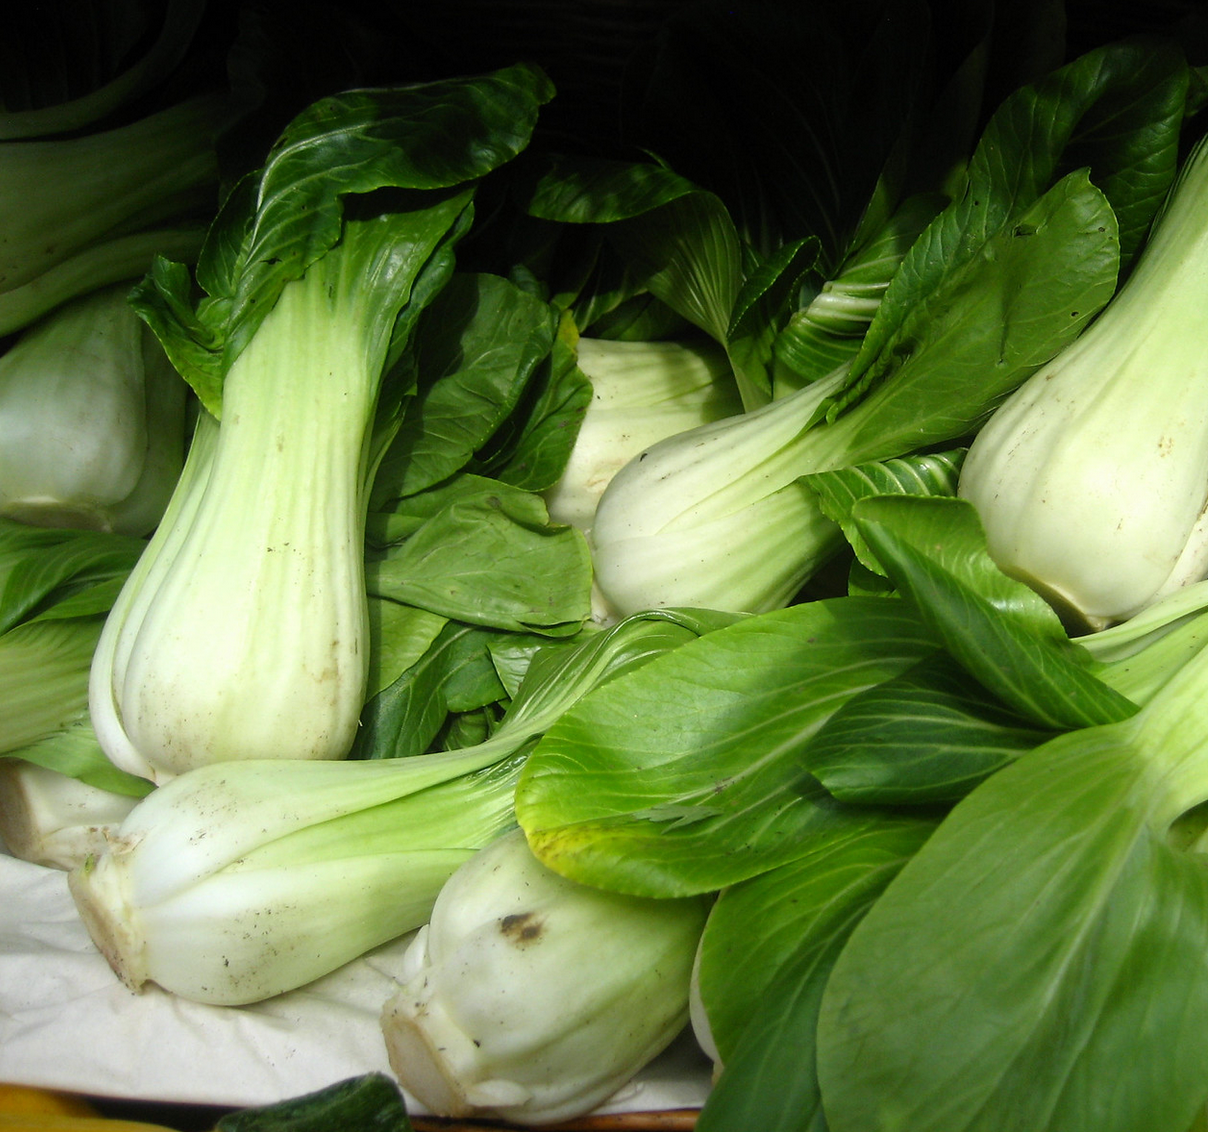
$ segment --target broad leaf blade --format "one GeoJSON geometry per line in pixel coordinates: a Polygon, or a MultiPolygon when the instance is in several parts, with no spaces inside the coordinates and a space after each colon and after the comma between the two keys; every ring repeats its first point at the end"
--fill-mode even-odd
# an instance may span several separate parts
{"type": "Polygon", "coordinates": [[[971,674],[1012,709],[1041,727],[1059,730],[1117,721],[1135,712],[1137,706],[1097,678],[1090,670],[1089,660],[1066,635],[1055,613],[1027,587],[1001,573],[989,557],[976,511],[964,500],[902,496],[865,499],[852,512],[863,538],[901,592],[906,593],[943,640],[948,651],[971,674]]]}
{"type": "Polygon", "coordinates": [[[967,1132],[1027,1128],[1031,1132],[1120,1132],[1142,1128],[1187,1128],[1205,1099],[1208,1050],[1201,1021],[1208,1006],[1208,874],[1200,862],[1173,849],[1150,823],[1164,763],[1151,767],[1130,739],[1130,722],[1064,735],[992,777],[959,804],[861,922],[836,964],[823,1000],[818,1032],[820,1080],[831,1132],[909,1127],[917,1132],[967,1132]]]}
{"type": "Polygon", "coordinates": [[[826,1131],[815,1067],[815,1035],[819,1004],[832,965],[860,917],[930,833],[933,822],[881,820],[856,813],[847,828],[839,826],[814,854],[726,890],[713,908],[702,942],[700,974],[702,995],[724,1067],[696,1123],[701,1132],[756,1128],[764,1132],[826,1131]]]}
{"type": "Polygon", "coordinates": [[[365,563],[368,592],[458,620],[487,627],[562,635],[576,632],[590,616],[591,556],[580,530],[551,522],[541,497],[495,481],[469,477],[463,489],[441,506],[401,543],[365,563]]]}
{"type": "Polygon", "coordinates": [[[800,768],[801,753],[813,733],[850,696],[901,671],[937,647],[919,619],[904,602],[847,598],[811,602],[739,621],[652,662],[635,678],[620,677],[586,698],[548,731],[531,756],[517,794],[517,814],[535,852],[554,869],[581,881],[647,895],[670,896],[715,890],[807,853],[812,833],[840,819],[837,807],[800,768]]]}
{"type": "Polygon", "coordinates": [[[812,739],[803,763],[836,798],[849,803],[889,805],[932,804],[955,801],[1005,765],[1053,737],[1053,731],[1040,728],[1008,710],[969,679],[969,675],[945,653],[922,660],[905,673],[867,690],[841,707],[812,739]]]}

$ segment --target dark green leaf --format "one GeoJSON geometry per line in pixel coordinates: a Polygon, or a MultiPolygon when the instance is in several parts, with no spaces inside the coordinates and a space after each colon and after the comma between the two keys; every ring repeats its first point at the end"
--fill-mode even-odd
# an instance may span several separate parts
{"type": "Polygon", "coordinates": [[[485,449],[477,454],[476,464],[482,473],[521,489],[538,492],[551,488],[562,475],[574,447],[580,425],[592,398],[591,384],[577,367],[575,349],[569,342],[571,328],[565,315],[564,324],[518,409],[485,449]]]}
{"type": "Polygon", "coordinates": [[[808,856],[725,890],[713,908],[701,944],[700,989],[724,1066],[696,1125],[700,1132],[753,1128],[773,1132],[808,1129],[825,1132],[815,1066],[815,1034],[820,997],[834,961],[859,918],[932,831],[932,820],[905,821],[853,813],[848,825],[837,825],[808,856]]]}
{"type": "Polygon", "coordinates": [[[845,428],[853,463],[894,455],[966,437],[1030,374],[1074,339],[1113,295],[1118,274],[1118,242],[1115,218],[1106,199],[1082,171],[1070,174],[1009,223],[975,240],[975,230],[948,230],[938,219],[915,243],[888,289],[848,376],[848,384],[818,414],[845,428]]]}
{"type": "Polygon", "coordinates": [[[0,518],[0,633],[34,616],[47,614],[55,604],[71,601],[57,612],[65,617],[104,612],[146,545],[142,540],[109,533],[36,527],[0,518]]]}
{"type": "Polygon", "coordinates": [[[773,399],[772,371],[775,344],[796,301],[803,277],[818,261],[818,241],[810,239],[783,246],[746,278],[736,298],[726,339],[727,348],[734,366],[744,406],[749,410],[773,399]]]}
{"type": "Polygon", "coordinates": [[[576,632],[590,615],[591,558],[581,532],[574,528],[551,523],[541,497],[494,481],[471,478],[462,490],[401,543],[366,562],[368,592],[456,619],[493,628],[541,631],[556,635],[576,632]]]}
{"type": "Polygon", "coordinates": [[[535,171],[524,201],[529,215],[563,224],[603,224],[638,216],[698,190],[693,184],[664,166],[652,163],[635,163],[561,155],[543,156],[542,163],[535,171]]]}
{"type": "Polygon", "coordinates": [[[428,750],[451,712],[480,706],[500,698],[505,692],[497,677],[489,651],[489,632],[466,625],[451,623],[444,627],[422,657],[364,705],[351,758],[380,758],[418,755],[428,750]]]}
{"type": "Polygon", "coordinates": [[[392,499],[409,496],[448,478],[465,467],[515,407],[538,364],[550,353],[554,335],[554,316],[550,307],[506,280],[490,275],[454,276],[420,316],[412,342],[418,389],[407,401],[401,426],[377,471],[369,506],[381,510],[392,499]]]}
{"type": "MultiPolygon", "coordinates": [[[[339,243],[344,231],[346,198],[390,188],[390,203],[421,212],[514,158],[527,145],[540,106],[554,94],[548,80],[539,69],[522,64],[479,77],[341,93],[312,104],[285,128],[261,170],[227,198],[198,260],[196,278],[206,297],[189,313],[182,278],[152,280],[171,289],[171,299],[144,287],[139,302],[178,367],[217,416],[222,379],[276,302],[282,288],[339,243]]],[[[434,241],[412,270],[416,272],[439,241],[434,241]]]]}
{"type": "Polygon", "coordinates": [[[852,509],[861,499],[884,495],[955,496],[964,449],[950,452],[901,457],[810,474],[801,481],[818,496],[823,513],[839,525],[861,564],[870,570],[882,572],[881,568],[864,543],[857,524],[852,521],[852,509]]]}
{"type": "MultiPolygon", "coordinates": [[[[1053,207],[1036,211],[1047,194],[1076,174],[1107,194],[1100,209],[1081,207],[1089,236],[1103,222],[1116,230],[1125,260],[1132,255],[1174,176],[1187,87],[1186,62],[1171,44],[1147,42],[1113,43],[1090,52],[1037,83],[1020,89],[1003,102],[983,133],[969,167],[965,192],[942,212],[914,244],[888,290],[852,368],[848,396],[837,399],[831,417],[876,384],[918,345],[920,325],[948,306],[975,265],[989,256],[1004,277],[995,300],[1008,315],[1017,303],[1043,296],[1050,310],[1082,324],[1107,300],[1096,283],[1102,269],[1093,267],[1096,257],[1055,252],[1062,269],[1035,276],[1055,286],[1066,270],[1075,269],[1077,286],[1064,297],[1033,285],[1018,291],[1025,278],[1008,265],[1013,234],[1036,237],[1057,218],[1053,207]]],[[[1000,363],[988,356],[982,363],[984,373],[1006,363],[1009,343],[1003,334],[1000,363]]],[[[993,336],[1002,314],[982,320],[985,335],[993,336]]],[[[1024,339],[1033,348],[1045,339],[1026,327],[1024,339]]],[[[959,319],[968,335],[972,324],[964,313],[959,319]]]]}
{"type": "Polygon", "coordinates": [[[311,1093],[272,1104],[244,1109],[223,1116],[217,1121],[216,1132],[332,1132],[335,1128],[351,1132],[412,1132],[404,1100],[398,1086],[384,1074],[372,1073],[338,1082],[311,1093]]]}

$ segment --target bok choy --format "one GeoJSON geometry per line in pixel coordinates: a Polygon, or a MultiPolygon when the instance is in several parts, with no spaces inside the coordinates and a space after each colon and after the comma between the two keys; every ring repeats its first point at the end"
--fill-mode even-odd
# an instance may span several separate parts
{"type": "Polygon", "coordinates": [[[1208,876],[1202,859],[1203,803],[1208,797],[1208,765],[1203,708],[1208,655],[1200,651],[1131,718],[1074,730],[1051,740],[986,780],[953,809],[858,924],[837,961],[822,997],[818,1028],[818,1073],[828,1127],[837,1132],[911,1128],[920,1132],[1027,1128],[1036,1132],[1121,1132],[1148,1128],[1189,1129],[1207,1099],[1208,1046],[1201,1023],[1208,1006],[1208,876]]]}
{"type": "Polygon", "coordinates": [[[113,128],[71,135],[0,141],[0,211],[5,231],[0,243],[0,334],[15,332],[74,296],[144,273],[157,253],[193,258],[201,245],[205,224],[216,210],[219,175],[215,138],[232,110],[223,96],[199,96],[113,128]]]}
{"type": "Polygon", "coordinates": [[[475,745],[392,758],[382,735],[372,757],[330,760],[251,759],[203,765],[176,776],[150,793],[111,834],[106,851],[71,871],[71,891],[96,944],[125,983],[135,989],[151,982],[188,999],[221,1004],[249,1003],[295,988],[426,922],[443,883],[472,853],[515,824],[514,791],[533,740],[591,689],[732,620],[729,614],[651,614],[537,653],[494,733],[475,745]]]}
{"type": "Polygon", "coordinates": [[[991,551],[1002,568],[1034,585],[1076,623],[1096,629],[1133,616],[1162,595],[1208,574],[1208,342],[1196,331],[1208,294],[1208,144],[1202,139],[1189,157],[1130,277],[1088,330],[1039,371],[1001,406],[973,441],[961,472],[959,494],[975,503],[987,532],[991,551]]]}
{"type": "Polygon", "coordinates": [[[582,1115],[606,1099],[671,1042],[688,1020],[691,967],[710,903],[707,898],[661,900],[628,896],[568,881],[536,860],[520,830],[510,831],[477,853],[451,876],[437,897],[430,920],[417,934],[404,957],[399,989],[382,1008],[382,1026],[391,1065],[404,1088],[439,1115],[488,1117],[540,1125],[582,1115]]]}
{"type": "Polygon", "coordinates": [[[133,300],[205,406],[179,487],[143,558],[111,614],[94,663],[90,707],[99,740],[116,765],[159,782],[198,764],[241,758],[340,758],[352,744],[366,687],[366,592],[363,558],[367,495],[376,462],[398,421],[398,412],[379,402],[384,379],[402,354],[418,313],[450,277],[454,246],[471,223],[475,182],[524,149],[541,105],[553,94],[543,73],[518,66],[486,77],[338,95],[314,104],[287,127],[262,168],[235,188],[212,227],[195,275],[208,296],[193,306],[193,279],[182,265],[159,261],[133,300]]]}
{"type": "MultiPolygon", "coordinates": [[[[1179,51],[1128,43],[1090,52],[1007,98],[990,119],[968,164],[960,190],[912,242],[879,300],[855,351],[830,373],[720,426],[705,426],[655,444],[617,474],[600,500],[591,534],[601,592],[618,613],[656,604],[700,604],[759,612],[786,602],[843,541],[808,479],[813,473],[865,465],[957,443],[974,434],[1007,395],[1078,336],[1115,292],[1120,264],[1130,256],[1175,172],[1178,145],[1187,108],[1188,68],[1179,51]],[[1120,124],[1099,110],[1122,101],[1131,108],[1120,124]]],[[[788,246],[735,285],[733,265],[714,252],[723,218],[682,194],[673,202],[618,220],[615,240],[647,272],[653,292],[724,343],[745,391],[758,384],[762,343],[777,330],[764,309],[780,294],[794,295],[800,252],[788,246]],[[702,312],[703,298],[720,279],[729,305],[702,312]]]]}
{"type": "Polygon", "coordinates": [[[171,366],[157,340],[126,301],[130,283],[103,288],[62,305],[24,332],[0,358],[0,514],[42,526],[84,527],[144,536],[156,526],[176,485],[186,450],[186,385],[171,366]]]}

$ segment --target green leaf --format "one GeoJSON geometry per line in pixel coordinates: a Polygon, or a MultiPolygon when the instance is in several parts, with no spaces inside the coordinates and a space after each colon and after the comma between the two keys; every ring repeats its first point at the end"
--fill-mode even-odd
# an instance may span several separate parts
{"type": "Polygon", "coordinates": [[[736,298],[726,337],[727,349],[733,363],[744,407],[749,410],[773,399],[773,367],[775,346],[794,306],[803,278],[816,264],[818,257],[818,240],[808,239],[784,245],[746,278],[736,298]]]}
{"type": "Polygon", "coordinates": [[[947,201],[937,194],[920,194],[908,199],[867,239],[849,252],[833,277],[826,280],[807,305],[795,310],[773,343],[776,366],[775,398],[828,375],[841,364],[849,364],[860,348],[864,336],[880,304],[881,298],[915,239],[947,201]]]}
{"type": "Polygon", "coordinates": [[[747,1039],[752,1005],[765,998],[781,970],[795,961],[802,951],[818,949],[837,934],[845,939],[853,924],[930,835],[939,819],[927,814],[893,815],[870,809],[850,808],[826,830],[813,837],[808,851],[795,860],[728,887],[717,898],[702,939],[699,961],[699,983],[712,1037],[723,1063],[729,1064],[738,1045],[747,1039]]]}
{"type": "Polygon", "coordinates": [[[591,561],[582,533],[572,527],[551,523],[541,497],[498,482],[471,477],[456,494],[401,543],[366,562],[367,588],[371,593],[456,619],[493,628],[541,631],[556,635],[576,632],[590,616],[591,561]]]}
{"type": "Polygon", "coordinates": [[[639,216],[682,197],[697,192],[699,188],[663,165],[557,154],[543,154],[532,162],[533,169],[523,203],[529,215],[561,224],[606,224],[639,216]]]}
{"type": "Polygon", "coordinates": [[[883,575],[883,570],[864,542],[857,524],[852,521],[852,510],[860,500],[874,496],[904,494],[926,496],[955,496],[964,449],[950,452],[908,456],[812,473],[800,481],[817,495],[823,513],[839,525],[861,565],[883,575]]]}
{"type": "Polygon", "coordinates": [[[695,191],[631,219],[618,222],[608,228],[608,236],[651,293],[692,324],[725,345],[743,278],[741,240],[722,201],[711,194],[695,191]]]}
{"type": "Polygon", "coordinates": [[[1070,641],[1055,613],[1030,588],[1000,572],[986,551],[984,534],[974,508],[963,499],[887,496],[861,500],[851,512],[860,533],[896,586],[934,628],[953,657],[985,687],[1016,712],[1043,728],[1061,730],[1121,720],[1137,710],[1136,705],[1098,679],[1090,669],[1089,657],[1070,641]]]}
{"type": "MultiPolygon", "coordinates": [[[[1019,89],[1002,103],[984,131],[969,166],[965,191],[938,216],[912,247],[885,296],[852,367],[848,395],[835,399],[831,419],[898,367],[900,355],[916,350],[920,329],[961,297],[979,262],[1004,278],[987,292],[1009,317],[1036,298],[1081,327],[1106,300],[1101,276],[1107,265],[1092,247],[1088,256],[1057,253],[1051,261],[1063,266],[1036,275],[1048,285],[1023,287],[1010,245],[1016,233],[1033,238],[1055,223],[1059,209],[1038,207],[1061,185],[1070,199],[1086,195],[1077,183],[1094,184],[1106,195],[1097,209],[1089,199],[1078,209],[1088,222],[1087,236],[1101,223],[1116,231],[1125,264],[1134,253],[1175,174],[1188,83],[1186,63],[1172,44],[1141,40],[1098,47],[1038,82],[1019,89]]],[[[1007,361],[1009,334],[996,334],[994,320],[986,320],[983,336],[1003,338],[999,351],[1007,361]]],[[[1019,317],[1027,340],[1042,341],[1019,317]]],[[[985,373],[995,372],[992,355],[981,362],[985,373]]],[[[972,325],[964,315],[947,325],[963,322],[967,336],[972,325]]]]}
{"type": "Polygon", "coordinates": [[[725,890],[713,906],[701,944],[699,974],[702,999],[724,1068],[697,1121],[699,1132],[754,1128],[767,1132],[825,1128],[814,1061],[815,1035],[819,1003],[830,969],[855,924],[935,827],[931,819],[902,820],[853,812],[847,824],[837,824],[809,855],[725,890]]]}
{"type": "Polygon", "coordinates": [[[936,648],[934,639],[906,603],[875,598],[843,598],[812,602],[741,620],[651,662],[637,677],[619,677],[581,701],[548,730],[531,755],[516,795],[517,815],[535,852],[554,869],[582,882],[645,895],[669,896],[712,891],[808,853],[812,836],[840,820],[837,807],[800,768],[802,753],[821,724],[849,697],[900,672],[936,648]]]}
{"type": "Polygon", "coordinates": [[[57,603],[64,617],[104,612],[111,603],[115,586],[120,586],[147,544],[141,539],[109,533],[36,527],[0,518],[0,633],[37,615],[44,615],[57,603]],[[61,606],[70,598],[71,606],[61,606]]]}
{"type": "Polygon", "coordinates": [[[539,492],[552,488],[562,475],[573,450],[583,418],[592,399],[591,383],[577,366],[575,348],[569,341],[571,326],[564,325],[520,407],[486,450],[477,454],[483,474],[525,490],[539,492]]]}
{"type": "Polygon", "coordinates": [[[92,617],[22,622],[0,636],[0,753],[15,751],[57,732],[87,713],[89,670],[104,618],[92,617]]]}
{"type": "Polygon", "coordinates": [[[152,782],[117,768],[100,747],[86,712],[81,717],[73,720],[61,729],[34,742],[5,754],[73,778],[96,788],[131,797],[143,797],[155,788],[152,782]]]}
{"type": "Polygon", "coordinates": [[[551,307],[501,277],[486,275],[455,275],[419,318],[412,344],[419,387],[407,401],[401,425],[376,473],[370,508],[385,509],[390,500],[414,494],[463,470],[515,407],[539,363],[550,353],[556,327],[551,307]]]}
{"type": "Polygon", "coordinates": [[[979,239],[979,220],[966,218],[970,229],[944,228],[942,216],[916,241],[886,293],[849,372],[846,386],[819,409],[818,418],[834,422],[848,437],[853,463],[902,453],[968,436],[1019,383],[1073,340],[1112,296],[1117,282],[1119,254],[1116,220],[1107,200],[1082,170],[1064,178],[1037,201],[979,239]]]}
{"type": "Polygon", "coordinates": [[[369,673],[366,692],[367,700],[392,683],[425,654],[445,624],[446,619],[430,612],[373,595],[368,595],[370,642],[369,673]]]}
{"type": "Polygon", "coordinates": [[[452,711],[481,706],[504,695],[496,675],[488,647],[490,632],[450,621],[442,627],[423,654],[380,692],[368,698],[361,712],[361,723],[349,758],[381,758],[419,755],[428,750],[452,711]]]}
{"type": "Polygon", "coordinates": [[[803,765],[839,800],[854,804],[907,805],[956,801],[992,773],[1053,737],[1053,731],[1039,728],[1009,710],[970,680],[967,672],[943,652],[924,659],[902,675],[890,679],[849,700],[822,727],[806,751],[803,765]]]}
{"type": "Polygon", "coordinates": [[[818,1029],[819,1075],[831,1132],[909,1128],[916,1132],[1027,1129],[1031,1132],[1120,1132],[1145,1128],[1188,1128],[1208,1093],[1208,1046],[1201,1023],[1208,1006],[1208,872],[1196,857],[1176,850],[1166,839],[1167,808],[1206,794],[1200,729],[1172,740],[1170,730],[1145,738],[1141,715],[1126,722],[1064,734],[991,777],[958,805],[872,908],[838,959],[824,996],[818,1029]]]}
{"type": "Polygon", "coordinates": [[[136,305],[147,315],[181,372],[217,416],[224,374],[249,342],[287,282],[296,279],[342,240],[347,196],[383,189],[405,190],[431,205],[513,159],[528,143],[540,106],[553,96],[551,84],[538,68],[519,64],[485,76],[398,87],[350,91],[319,100],[296,117],[281,134],[260,171],[241,182],[224,203],[198,259],[195,278],[206,296],[189,312],[183,273],[153,272],[136,305]]]}

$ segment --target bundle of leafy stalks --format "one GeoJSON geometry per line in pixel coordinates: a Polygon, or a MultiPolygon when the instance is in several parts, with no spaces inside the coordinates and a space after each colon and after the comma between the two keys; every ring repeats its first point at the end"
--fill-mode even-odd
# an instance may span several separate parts
{"type": "MultiPolygon", "coordinates": [[[[86,926],[121,980],[223,1007],[290,991],[414,929],[381,1023],[396,1081],[431,1111],[541,1125],[592,1109],[688,1026],[716,1070],[699,1128],[1189,1130],[1208,1108],[1204,938],[1199,702],[1208,593],[1194,566],[1091,632],[1003,555],[963,469],[1004,402],[1072,366],[1103,325],[1123,358],[1130,327],[1160,278],[1203,279],[1203,195],[1194,172],[1203,76],[1175,37],[1099,41],[1068,59],[1006,47],[1007,17],[976,5],[938,37],[943,4],[857,4],[848,26],[795,6],[688,5],[633,63],[630,111],[658,159],[569,147],[541,125],[558,92],[538,64],[337,92],[307,105],[222,201],[194,258],[157,257],[127,303],[195,401],[190,442],[159,520],[133,533],[0,530],[12,546],[0,638],[72,628],[55,715],[9,744],[3,762],[100,788],[105,840],[56,851],[86,926]],[[734,175],[667,126],[695,91],[693,66],[723,41],[736,67],[795,42],[844,79],[827,100],[786,80],[784,110],[809,171],[785,186],[786,137],[761,126],[765,157],[734,175]]],[[[1192,454],[1179,482],[1208,482],[1192,454]]]]}

